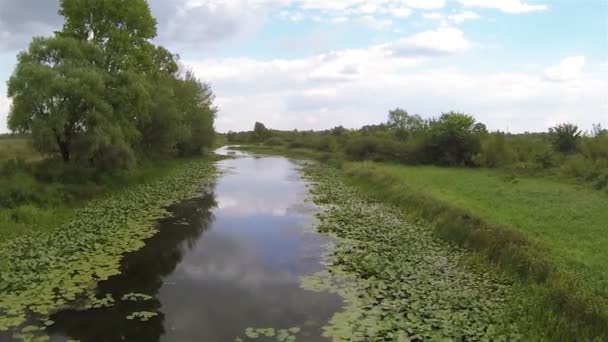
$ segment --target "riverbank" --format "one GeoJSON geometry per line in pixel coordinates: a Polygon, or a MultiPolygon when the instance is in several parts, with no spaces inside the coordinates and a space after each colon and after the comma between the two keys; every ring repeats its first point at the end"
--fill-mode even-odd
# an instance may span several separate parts
{"type": "Polygon", "coordinates": [[[53,229],[29,232],[3,242],[0,248],[0,330],[15,329],[26,321],[39,323],[25,328],[21,333],[32,333],[54,323],[46,319],[52,312],[75,300],[87,300],[88,291],[97,283],[119,273],[120,260],[125,253],[137,250],[144,245],[144,240],[157,233],[151,221],[165,215],[164,207],[170,203],[190,197],[194,192],[212,181],[216,172],[213,159],[194,159],[177,163],[160,173],[159,177],[146,178],[146,181],[129,186],[88,202],[83,207],[75,209],[66,222],[53,229]]]}
{"type": "Polygon", "coordinates": [[[408,216],[410,221],[422,220],[436,235],[447,241],[480,253],[492,264],[498,265],[518,278],[526,293],[522,302],[526,314],[521,318],[530,334],[553,340],[605,340],[608,335],[608,308],[606,292],[606,264],[601,261],[606,244],[606,236],[602,208],[608,207],[608,199],[604,194],[582,187],[529,178],[513,179],[491,171],[427,168],[414,168],[398,165],[346,162],[333,156],[309,151],[256,146],[249,148],[262,153],[277,153],[297,157],[314,158],[341,167],[340,175],[351,185],[382,202],[396,205],[408,216]]]}

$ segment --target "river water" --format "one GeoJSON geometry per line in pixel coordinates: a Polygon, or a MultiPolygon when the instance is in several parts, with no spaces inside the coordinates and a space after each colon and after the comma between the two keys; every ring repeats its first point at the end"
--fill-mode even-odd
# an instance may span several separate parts
{"type": "MultiPolygon", "coordinates": [[[[309,200],[305,181],[301,178],[296,163],[282,157],[260,157],[238,152],[235,158],[217,162],[222,174],[213,185],[202,189],[198,197],[168,207],[172,215],[158,221],[159,233],[148,240],[142,249],[125,257],[122,266],[122,273],[100,284],[96,294],[100,297],[110,294],[117,299],[115,306],[84,311],[65,310],[51,317],[56,323],[47,329],[53,341],[78,340],[82,342],[95,341],[177,341],[232,342],[239,336],[246,342],[245,331],[248,327],[284,329],[299,326],[298,341],[327,341],[321,337],[322,328],[342,305],[340,297],[334,294],[307,291],[300,288],[299,277],[322,270],[322,255],[330,238],[313,232],[315,207],[309,200]],[[127,320],[126,316],[137,311],[158,312],[149,321],[127,320]],[[133,302],[117,300],[129,293],[149,294],[153,299],[133,302]]],[[[220,148],[219,153],[231,153],[220,148]]]]}

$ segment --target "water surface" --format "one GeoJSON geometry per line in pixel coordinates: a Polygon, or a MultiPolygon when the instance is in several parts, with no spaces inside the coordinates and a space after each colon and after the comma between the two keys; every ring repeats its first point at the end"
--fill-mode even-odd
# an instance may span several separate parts
{"type": "Polygon", "coordinates": [[[179,341],[232,342],[238,335],[246,340],[244,332],[247,327],[284,329],[297,326],[302,328],[297,341],[326,341],[321,335],[321,329],[341,306],[341,299],[334,294],[305,291],[299,287],[299,277],[322,269],[321,258],[329,239],[312,231],[315,207],[307,198],[306,186],[293,162],[283,157],[258,157],[238,152],[236,158],[218,162],[220,170],[224,171],[215,184],[202,190],[199,197],[170,206],[171,216],[159,221],[159,233],[147,241],[144,248],[125,257],[121,274],[99,284],[98,295],[112,294],[117,301],[113,307],[85,311],[69,310],[60,312],[52,318],[56,323],[48,329],[53,340],[76,339],[82,341],[179,341]],[[146,322],[125,319],[134,311],[154,311],[160,314],[146,322]],[[130,292],[152,295],[152,301],[126,302],[117,299],[130,292]]]}

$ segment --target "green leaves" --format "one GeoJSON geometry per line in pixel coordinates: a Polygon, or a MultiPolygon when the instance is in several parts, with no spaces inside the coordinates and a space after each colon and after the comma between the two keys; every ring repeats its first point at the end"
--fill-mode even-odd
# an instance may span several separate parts
{"type": "Polygon", "coordinates": [[[140,311],[138,312],[134,312],[126,317],[127,320],[134,320],[136,319],[140,321],[145,322],[158,315],[158,313],[154,312],[144,311],[140,311]]]}
{"type": "Polygon", "coordinates": [[[503,335],[516,336],[517,328],[506,312],[505,307],[511,296],[510,281],[489,271],[483,274],[473,271],[462,260],[463,253],[434,239],[431,229],[407,222],[397,209],[374,201],[341,182],[340,174],[335,169],[317,164],[308,164],[303,168],[307,177],[313,184],[311,192],[316,203],[324,203],[324,211],[319,214],[318,231],[334,234],[337,238],[337,245],[328,256],[326,270],[312,276],[304,277],[301,284],[304,289],[336,292],[344,298],[345,310],[336,314],[325,328],[324,335],[336,341],[485,340],[499,340],[503,335]]]}
{"type": "MultiPolygon", "coordinates": [[[[263,328],[258,328],[248,327],[245,331],[245,335],[248,339],[253,340],[263,337],[272,338],[279,342],[292,342],[296,341],[296,335],[300,333],[301,328],[297,327],[293,327],[285,329],[263,328]]],[[[242,337],[237,337],[234,341],[243,341],[242,337]]]]}

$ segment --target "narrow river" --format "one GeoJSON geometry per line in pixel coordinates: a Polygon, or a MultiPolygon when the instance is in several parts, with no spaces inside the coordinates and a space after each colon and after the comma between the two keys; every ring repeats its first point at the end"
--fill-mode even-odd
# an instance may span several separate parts
{"type": "MultiPolygon", "coordinates": [[[[301,179],[296,165],[284,157],[258,157],[239,152],[236,158],[218,162],[222,174],[213,186],[202,190],[199,197],[170,206],[171,216],[159,221],[159,233],[147,241],[145,248],[124,257],[122,274],[100,284],[97,292],[98,298],[110,294],[117,299],[129,293],[149,294],[153,299],[133,302],[117,300],[115,306],[88,310],[66,310],[53,315],[54,324],[48,330],[53,341],[78,340],[82,342],[95,341],[177,341],[232,342],[238,337],[244,338],[247,327],[284,329],[298,327],[302,330],[297,334],[298,341],[327,341],[321,337],[322,328],[342,305],[340,297],[333,294],[307,291],[300,288],[299,277],[322,270],[321,259],[329,238],[313,231],[315,207],[309,200],[305,181],[301,179]],[[158,312],[149,321],[129,320],[126,316],[137,311],[158,312]]],[[[229,153],[221,148],[218,153],[229,153]]]]}

